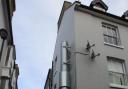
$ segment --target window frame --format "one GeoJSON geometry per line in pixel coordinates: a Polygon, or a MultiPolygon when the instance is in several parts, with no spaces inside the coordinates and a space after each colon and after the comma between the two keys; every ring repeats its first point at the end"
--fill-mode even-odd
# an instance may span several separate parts
{"type": "Polygon", "coordinates": [[[117,46],[117,47],[120,47],[122,44],[121,44],[120,34],[119,34],[119,29],[118,29],[118,26],[112,25],[113,24],[105,23],[105,22],[102,22],[103,38],[104,38],[104,42],[105,44],[112,45],[112,46],[117,46]],[[113,33],[115,29],[115,36],[114,36],[114,33],[113,33]],[[110,32],[111,32],[111,35],[110,35],[110,32]],[[106,39],[106,42],[105,39],[106,39]],[[105,31],[105,30],[107,30],[105,31]],[[113,31],[112,31],[113,30],[113,31]],[[110,39],[111,39],[111,40],[110,39]],[[111,41],[111,42],[110,42],[111,41]]]}
{"type": "MultiPolygon", "coordinates": [[[[110,78],[112,77],[109,75],[111,71],[112,72],[118,74],[119,74],[119,73],[123,75],[124,78],[122,83],[125,83],[123,84],[119,84],[115,83],[112,81],[110,81],[110,85],[111,87],[124,88],[128,88],[125,86],[128,86],[128,78],[126,66],[125,60],[113,57],[107,56],[107,68],[109,64],[108,63],[109,60],[114,61],[118,62],[117,61],[120,63],[121,63],[122,67],[122,69],[123,73],[117,72],[116,72],[109,70],[109,69],[108,67],[108,72],[109,80],[112,80],[110,78]],[[125,80],[125,78],[126,78],[126,79],[125,80]]],[[[122,80],[121,79],[121,81],[122,81],[122,80]]]]}

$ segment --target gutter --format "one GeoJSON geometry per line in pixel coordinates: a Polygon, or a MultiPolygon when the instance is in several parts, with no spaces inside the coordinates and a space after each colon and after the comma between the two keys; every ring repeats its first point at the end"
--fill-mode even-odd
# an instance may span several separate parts
{"type": "Polygon", "coordinates": [[[76,5],[74,9],[78,11],[85,12],[86,13],[90,13],[88,14],[93,15],[103,19],[109,20],[109,21],[117,23],[123,25],[128,26],[128,20],[127,20],[123,18],[109,13],[98,10],[92,8],[81,4],[82,5],[76,5]]]}

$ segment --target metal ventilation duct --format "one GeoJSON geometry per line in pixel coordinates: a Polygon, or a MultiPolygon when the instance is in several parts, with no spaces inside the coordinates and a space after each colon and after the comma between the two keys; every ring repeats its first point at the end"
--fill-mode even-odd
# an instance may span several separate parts
{"type": "Polygon", "coordinates": [[[62,49],[61,47],[62,51],[62,55],[61,66],[60,79],[60,88],[58,89],[70,89],[70,78],[69,67],[68,63],[69,61],[67,54],[68,55],[67,51],[68,51],[66,47],[68,47],[68,43],[66,42],[62,42],[62,49]]]}

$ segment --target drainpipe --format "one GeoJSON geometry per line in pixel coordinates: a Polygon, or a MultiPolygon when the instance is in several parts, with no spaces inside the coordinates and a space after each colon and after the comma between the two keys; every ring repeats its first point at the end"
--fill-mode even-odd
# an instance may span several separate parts
{"type": "Polygon", "coordinates": [[[2,28],[1,30],[0,28],[0,36],[2,40],[2,43],[0,53],[0,62],[2,59],[2,54],[4,46],[5,40],[7,39],[7,35],[8,35],[6,30],[2,28]]]}
{"type": "Polygon", "coordinates": [[[69,64],[69,60],[67,55],[69,55],[67,53],[68,49],[67,51],[68,43],[66,42],[62,42],[62,46],[61,44],[62,48],[61,46],[62,52],[62,56],[61,65],[60,78],[60,85],[59,89],[70,89],[70,77],[69,66],[68,62],[69,64]]]}

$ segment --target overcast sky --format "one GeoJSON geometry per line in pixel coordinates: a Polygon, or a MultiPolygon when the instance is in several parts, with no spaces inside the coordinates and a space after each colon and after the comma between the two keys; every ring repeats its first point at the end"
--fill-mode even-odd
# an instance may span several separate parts
{"type": "MultiPolygon", "coordinates": [[[[16,46],[17,58],[17,63],[19,64],[20,70],[20,74],[18,82],[19,89],[43,89],[45,83],[46,77],[48,70],[51,66],[51,65],[56,38],[57,32],[57,23],[59,16],[64,0],[16,0],[16,10],[14,14],[13,21],[13,28],[14,42],[16,46]]],[[[104,0],[104,1],[109,7],[109,8],[108,12],[120,16],[128,9],[128,0],[104,0]]],[[[87,5],[89,5],[92,0],[80,0],[82,4],[87,5]]],[[[67,1],[73,2],[76,0],[69,0],[67,1]]]]}

